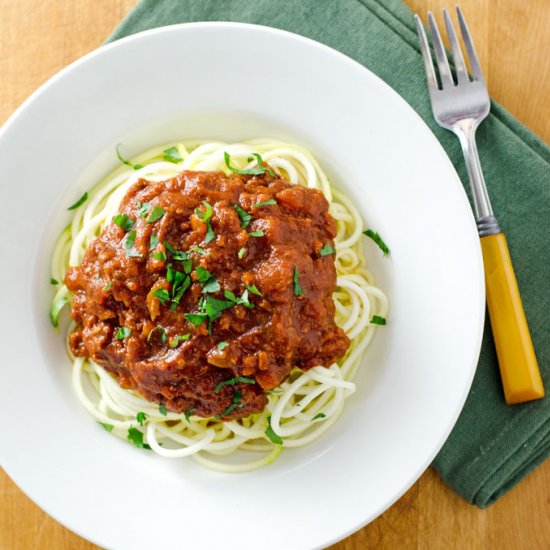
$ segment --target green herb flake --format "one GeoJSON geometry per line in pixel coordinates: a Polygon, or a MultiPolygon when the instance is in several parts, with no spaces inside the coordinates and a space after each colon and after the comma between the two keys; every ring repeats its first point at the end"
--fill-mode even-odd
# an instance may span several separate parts
{"type": "Polygon", "coordinates": [[[259,175],[263,174],[267,172],[275,178],[275,173],[270,169],[272,168],[264,166],[262,157],[258,153],[253,153],[253,155],[247,159],[250,161],[255,157],[259,166],[251,168],[240,170],[230,165],[231,159],[230,155],[226,152],[224,152],[224,159],[226,167],[232,172],[242,175],[259,175]]]}
{"type": "Polygon", "coordinates": [[[195,269],[196,276],[199,283],[204,284],[212,277],[212,274],[207,270],[201,266],[197,266],[195,269]]]}
{"type": "Polygon", "coordinates": [[[223,351],[228,345],[228,342],[222,341],[218,343],[217,347],[219,351],[223,351]]]}
{"type": "Polygon", "coordinates": [[[261,293],[255,285],[249,286],[250,285],[245,285],[246,288],[250,293],[261,297],[262,295],[261,293]]]}
{"type": "Polygon", "coordinates": [[[112,432],[114,428],[114,425],[106,423],[100,422],[97,423],[104,428],[107,432],[112,432]]]}
{"type": "Polygon", "coordinates": [[[159,403],[159,413],[164,416],[167,416],[167,409],[165,403],[161,403],[160,405],[159,403]]]}
{"type": "Polygon", "coordinates": [[[149,342],[154,333],[157,331],[159,332],[162,344],[166,344],[166,333],[164,328],[159,325],[158,325],[152,329],[149,333],[147,337],[147,341],[149,342]]]}
{"type": "Polygon", "coordinates": [[[371,324],[382,325],[386,325],[387,323],[385,318],[377,315],[373,315],[370,321],[371,324]]]}
{"type": "Polygon", "coordinates": [[[272,443],[276,445],[283,445],[283,440],[279,435],[275,433],[271,426],[271,416],[269,416],[268,419],[268,427],[265,432],[265,434],[272,443]]]}
{"type": "Polygon", "coordinates": [[[125,251],[127,256],[130,257],[142,257],[142,255],[133,251],[134,244],[136,236],[136,232],[137,231],[133,230],[131,232],[127,234],[127,236],[125,240],[125,251]]]}
{"type": "Polygon", "coordinates": [[[246,253],[247,249],[243,247],[239,250],[237,255],[239,259],[242,259],[246,253]]]}
{"type": "Polygon", "coordinates": [[[167,258],[166,259],[166,254],[164,251],[161,251],[154,253],[151,255],[153,258],[162,262],[165,262],[167,258]]]}
{"type": "Polygon", "coordinates": [[[161,207],[157,205],[155,205],[152,209],[146,221],[147,225],[155,222],[162,218],[165,214],[165,210],[161,207]]]}
{"type": "Polygon", "coordinates": [[[149,249],[150,251],[154,250],[157,246],[159,242],[159,238],[157,236],[154,232],[152,232],[150,238],[150,242],[149,249]]]}
{"type": "Polygon", "coordinates": [[[143,441],[143,433],[138,429],[132,426],[128,430],[127,439],[131,442],[138,448],[151,449],[151,447],[143,441]]]}
{"type": "Polygon", "coordinates": [[[88,199],[88,192],[85,192],[76,202],[67,208],[69,211],[77,209],[80,206],[88,199]]]}
{"type": "Polygon", "coordinates": [[[238,383],[256,384],[256,381],[252,378],[238,376],[221,382],[215,387],[214,392],[219,393],[224,386],[230,385],[234,385],[238,383]]]}
{"type": "Polygon", "coordinates": [[[166,302],[170,300],[170,296],[167,290],[163,288],[160,288],[153,291],[152,295],[160,301],[163,306],[166,302]]]}
{"type": "Polygon", "coordinates": [[[103,290],[110,290],[112,286],[112,281],[110,281],[110,282],[104,285],[103,290]]]}
{"type": "Polygon", "coordinates": [[[171,146],[173,147],[168,148],[163,151],[163,157],[164,161],[170,162],[176,164],[182,161],[183,159],[177,147],[175,146],[171,146]]]}
{"type": "Polygon", "coordinates": [[[213,321],[220,317],[223,311],[236,305],[232,302],[228,302],[214,298],[208,294],[204,303],[204,310],[210,321],[213,321]]]}
{"type": "Polygon", "coordinates": [[[186,315],[185,313],[185,318],[192,324],[196,327],[201,325],[208,317],[209,316],[205,313],[187,313],[186,315]]]}
{"type": "Polygon", "coordinates": [[[262,202],[261,202],[254,204],[253,208],[258,208],[273,205],[277,205],[277,200],[273,198],[270,199],[262,202]]]}
{"type": "Polygon", "coordinates": [[[300,274],[298,269],[296,265],[295,264],[293,278],[293,282],[294,294],[298,296],[303,294],[303,290],[300,284],[299,280],[300,274]]]}
{"type": "Polygon", "coordinates": [[[216,420],[220,420],[221,418],[230,414],[235,409],[240,405],[236,402],[234,402],[226,408],[221,414],[214,417],[216,420]]]}
{"type": "Polygon", "coordinates": [[[194,246],[190,248],[189,248],[188,252],[195,252],[201,255],[205,255],[206,254],[205,249],[199,246],[194,246]]]}
{"type": "Polygon", "coordinates": [[[335,250],[329,243],[325,243],[324,245],[319,252],[320,256],[327,256],[333,254],[335,254],[335,250]]]}
{"type": "Polygon", "coordinates": [[[205,241],[203,241],[207,244],[211,242],[215,239],[215,234],[212,228],[211,223],[209,220],[206,224],[207,228],[207,231],[205,237],[205,241]]]}
{"type": "Polygon", "coordinates": [[[258,231],[251,232],[250,231],[249,236],[254,237],[260,237],[264,236],[264,232],[262,230],[258,230],[258,231]]]}
{"type": "Polygon", "coordinates": [[[131,329],[126,327],[119,327],[119,328],[116,334],[116,339],[119,340],[123,340],[127,338],[131,333],[131,329]]]}
{"type": "Polygon", "coordinates": [[[203,287],[202,292],[203,293],[213,293],[218,291],[221,289],[220,285],[218,281],[215,277],[211,277],[203,287]]]}
{"type": "Polygon", "coordinates": [[[326,418],[326,415],[324,413],[320,412],[313,417],[311,421],[316,421],[314,420],[326,418]]]}
{"type": "Polygon", "coordinates": [[[188,260],[188,256],[186,252],[182,251],[179,251],[176,249],[166,241],[164,241],[164,245],[167,250],[172,254],[174,262],[175,261],[183,262],[187,260],[188,260]]]}
{"type": "Polygon", "coordinates": [[[119,150],[120,144],[116,146],[116,151],[117,157],[119,161],[135,170],[138,170],[144,167],[142,164],[133,164],[129,161],[123,157],[119,150]]]}
{"type": "Polygon", "coordinates": [[[55,301],[52,305],[50,311],[50,319],[53,326],[57,328],[58,326],[58,320],[59,314],[65,305],[68,304],[68,297],[62,297],[55,301]]]}
{"type": "Polygon", "coordinates": [[[151,207],[151,204],[146,202],[141,204],[140,203],[138,214],[141,218],[145,218],[146,215],[151,207]]]}
{"type": "Polygon", "coordinates": [[[190,421],[190,416],[194,413],[196,409],[193,407],[190,408],[184,411],[184,416],[187,422],[189,423],[190,421]]]}
{"type": "Polygon", "coordinates": [[[60,282],[55,279],[56,278],[51,278],[50,280],[50,284],[53,285],[58,285],[59,283],[60,282]]]}
{"type": "Polygon", "coordinates": [[[203,213],[199,208],[195,208],[195,214],[200,218],[202,222],[206,224],[211,218],[213,213],[213,209],[211,205],[206,201],[204,199],[203,204],[205,206],[205,210],[203,213]]]}
{"type": "Polygon", "coordinates": [[[176,348],[179,344],[180,342],[189,340],[189,339],[191,335],[190,333],[186,333],[188,334],[180,335],[176,336],[169,344],[171,348],[176,348]]]}
{"type": "Polygon", "coordinates": [[[372,239],[382,251],[384,256],[388,255],[390,251],[390,250],[378,233],[370,229],[363,231],[363,235],[364,234],[372,239]]]}
{"type": "Polygon", "coordinates": [[[136,416],[136,419],[140,426],[143,426],[148,417],[148,416],[146,413],[142,412],[138,412],[136,416]]]}
{"type": "Polygon", "coordinates": [[[241,226],[243,229],[247,227],[253,219],[252,215],[247,212],[237,204],[235,203],[234,202],[233,206],[238,215],[241,222],[241,226]]]}
{"type": "Polygon", "coordinates": [[[125,214],[119,214],[113,218],[113,222],[125,231],[127,232],[131,230],[132,229],[134,225],[134,221],[129,217],[125,214]]]}

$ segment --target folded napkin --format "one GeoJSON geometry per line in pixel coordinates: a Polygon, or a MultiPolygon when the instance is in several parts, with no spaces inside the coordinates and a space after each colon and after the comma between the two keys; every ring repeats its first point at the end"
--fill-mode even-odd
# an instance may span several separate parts
{"type": "MultiPolygon", "coordinates": [[[[374,72],[396,90],[425,120],[447,151],[468,191],[467,176],[458,139],[434,123],[427,93],[424,71],[412,14],[400,0],[224,0],[142,0],[111,36],[111,40],[154,27],[190,21],[236,21],[266,25],[287,30],[309,37],[343,52],[374,72]]],[[[550,149],[498,105],[493,102],[490,115],[478,130],[478,146],[494,209],[507,238],[546,389],[550,393],[550,338],[548,334],[548,322],[550,310],[549,285],[550,248],[547,243],[550,232],[550,149]]],[[[447,483],[467,500],[483,508],[494,502],[546,458],[550,452],[550,398],[526,404],[507,406],[504,401],[491,331],[487,322],[478,368],[471,391],[456,426],[434,462],[435,467],[447,483]]]]}

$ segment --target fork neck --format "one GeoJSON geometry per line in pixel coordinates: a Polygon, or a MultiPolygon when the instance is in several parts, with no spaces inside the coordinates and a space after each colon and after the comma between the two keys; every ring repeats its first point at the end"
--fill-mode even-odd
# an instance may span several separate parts
{"type": "Polygon", "coordinates": [[[492,208],[486,187],[478,153],[475,136],[479,121],[472,119],[464,119],[456,122],[453,126],[453,130],[459,138],[462,148],[465,160],[474,203],[474,209],[477,223],[480,234],[492,234],[500,232],[498,224],[494,217],[492,208]]]}

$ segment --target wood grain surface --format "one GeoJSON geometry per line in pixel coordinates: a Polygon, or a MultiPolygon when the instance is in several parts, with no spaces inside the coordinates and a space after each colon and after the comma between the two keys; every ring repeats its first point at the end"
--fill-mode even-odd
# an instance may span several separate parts
{"type": "MultiPolygon", "coordinates": [[[[402,498],[380,517],[353,535],[333,546],[331,550],[457,549],[544,550],[550,548],[550,461],[547,461],[492,507],[482,511],[468,504],[446,487],[434,471],[429,469],[402,498]]],[[[134,4],[133,0],[0,0],[0,124],[4,122],[19,104],[41,84],[64,66],[100,45],[134,4]]],[[[461,4],[474,37],[491,95],[546,142],[550,142],[550,0],[462,0],[461,4]]],[[[54,549],[59,550],[90,550],[98,548],[69,531],[43,512],[20,491],[4,472],[0,470],[0,550],[54,549]]],[[[450,7],[456,2],[437,0],[406,0],[407,4],[424,17],[429,8],[439,15],[444,4],[450,7]]]]}

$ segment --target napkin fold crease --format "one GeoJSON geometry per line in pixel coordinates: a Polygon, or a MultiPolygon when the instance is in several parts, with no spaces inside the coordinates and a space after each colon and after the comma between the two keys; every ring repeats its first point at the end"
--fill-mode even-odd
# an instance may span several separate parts
{"type": "MultiPolygon", "coordinates": [[[[108,40],[115,40],[146,29],[179,23],[198,21],[235,21],[265,25],[301,34],[339,50],[371,70],[398,92],[420,115],[439,139],[453,163],[469,195],[468,180],[458,139],[435,123],[429,102],[423,66],[412,13],[400,0],[209,0],[141,0],[108,40]]],[[[478,129],[478,148],[494,210],[506,235],[546,389],[550,392],[550,338],[548,333],[550,264],[550,149],[537,137],[513,118],[504,108],[492,102],[491,113],[478,129]]],[[[514,406],[505,405],[490,327],[487,320],[477,372],[465,406],[451,434],[433,464],[445,481],[468,501],[483,508],[493,503],[550,455],[550,398],[514,406]]]]}

